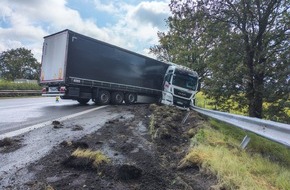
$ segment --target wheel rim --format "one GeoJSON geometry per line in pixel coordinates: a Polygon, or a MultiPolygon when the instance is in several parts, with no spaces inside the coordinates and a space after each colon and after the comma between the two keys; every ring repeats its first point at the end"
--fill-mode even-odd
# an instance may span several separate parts
{"type": "Polygon", "coordinates": [[[121,103],[122,101],[122,96],[120,94],[116,94],[116,101],[117,103],[121,103]]]}
{"type": "Polygon", "coordinates": [[[135,101],[135,96],[133,94],[129,94],[128,97],[129,102],[132,103],[135,101]]]}
{"type": "Polygon", "coordinates": [[[101,102],[106,103],[107,103],[109,98],[107,94],[106,93],[102,93],[100,98],[101,100],[101,102]]]}

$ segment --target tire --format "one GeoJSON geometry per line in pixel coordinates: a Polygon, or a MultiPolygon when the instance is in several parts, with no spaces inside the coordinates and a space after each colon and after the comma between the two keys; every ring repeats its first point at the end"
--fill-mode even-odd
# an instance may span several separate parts
{"type": "Polygon", "coordinates": [[[109,104],[111,99],[110,94],[110,92],[106,90],[101,90],[98,95],[97,99],[97,103],[101,105],[105,105],[109,104]]]}
{"type": "Polygon", "coordinates": [[[124,93],[122,92],[113,92],[111,95],[111,102],[114,104],[119,105],[123,103],[124,99],[124,93]]]}
{"type": "Polygon", "coordinates": [[[80,98],[76,100],[82,105],[86,105],[90,100],[91,99],[86,99],[80,98]]]}
{"type": "Polygon", "coordinates": [[[125,103],[128,104],[134,104],[137,100],[137,95],[134,93],[126,93],[125,96],[125,103]]]}

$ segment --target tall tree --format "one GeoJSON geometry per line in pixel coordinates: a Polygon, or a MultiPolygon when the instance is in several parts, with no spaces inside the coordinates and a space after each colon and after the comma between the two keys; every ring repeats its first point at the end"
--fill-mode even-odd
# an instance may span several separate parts
{"type": "Polygon", "coordinates": [[[163,57],[176,57],[193,52],[197,54],[197,57],[203,57],[202,62],[193,59],[192,67],[200,67],[200,63],[204,64],[204,70],[206,70],[205,85],[205,89],[208,95],[214,98],[219,103],[230,97],[238,101],[240,107],[247,107],[249,116],[262,118],[262,107],[263,101],[275,102],[288,99],[289,93],[289,85],[287,85],[287,76],[289,77],[290,13],[290,0],[255,0],[251,1],[245,0],[172,0],[170,4],[172,15],[168,20],[169,30],[168,34],[159,33],[160,44],[151,48],[152,52],[163,57]],[[186,44],[183,39],[189,39],[193,47],[189,50],[179,51],[179,48],[186,44]],[[184,31],[181,36],[177,31],[184,31]],[[168,44],[174,44],[174,46],[168,46],[168,44]],[[169,55],[164,56],[165,52],[169,55]]]}
{"type": "Polygon", "coordinates": [[[24,79],[39,79],[39,73],[40,65],[37,61],[33,56],[32,51],[24,48],[16,48],[18,49],[13,49],[5,51],[0,54],[0,67],[1,77],[7,80],[11,80],[23,78],[24,79]]]}

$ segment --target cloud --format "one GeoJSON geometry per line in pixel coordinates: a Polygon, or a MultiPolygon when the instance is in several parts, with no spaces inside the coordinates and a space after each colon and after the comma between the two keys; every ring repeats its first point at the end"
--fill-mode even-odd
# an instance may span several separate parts
{"type": "Polygon", "coordinates": [[[144,24],[148,23],[151,24],[156,27],[164,29],[165,27],[165,19],[167,19],[169,15],[169,8],[167,3],[165,2],[143,2],[139,4],[132,13],[131,17],[134,18],[136,18],[140,23],[144,24]]]}
{"type": "Polygon", "coordinates": [[[118,12],[120,7],[118,3],[116,2],[112,2],[112,1],[110,2],[106,1],[106,3],[102,3],[101,0],[94,0],[96,10],[109,13],[114,13],[114,14],[118,12]]]}
{"type": "Polygon", "coordinates": [[[144,1],[139,3],[134,0],[135,4],[127,3],[125,1],[109,0],[104,3],[100,0],[86,0],[94,3],[96,13],[100,17],[94,18],[83,18],[80,10],[74,10],[68,6],[68,0],[51,0],[47,1],[31,0],[0,0],[0,52],[10,49],[20,47],[24,47],[32,50],[36,58],[40,61],[41,57],[42,45],[44,36],[63,30],[67,28],[91,37],[111,43],[136,52],[147,54],[149,47],[158,43],[157,32],[166,30],[164,19],[168,17],[170,13],[168,6],[169,0],[159,1],[144,1]],[[99,26],[95,20],[102,19],[102,15],[113,17],[115,21],[104,26],[99,26]],[[99,14],[103,12],[107,14],[99,14]]]}
{"type": "Polygon", "coordinates": [[[160,20],[164,20],[168,17],[170,13],[168,5],[168,2],[147,1],[149,2],[142,2],[137,5],[127,5],[125,14],[120,18],[118,23],[113,27],[113,31],[119,34],[124,39],[132,39],[127,42],[126,47],[133,48],[135,44],[138,44],[138,47],[135,47],[139,53],[143,53],[145,48],[146,49],[158,42],[157,32],[166,30],[165,24],[160,23],[160,20]]]}

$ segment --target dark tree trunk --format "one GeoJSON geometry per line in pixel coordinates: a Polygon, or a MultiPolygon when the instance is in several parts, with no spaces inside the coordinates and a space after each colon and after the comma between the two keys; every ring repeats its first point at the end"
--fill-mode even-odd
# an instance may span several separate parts
{"type": "Polygon", "coordinates": [[[263,74],[258,74],[260,75],[256,75],[254,80],[254,84],[252,87],[251,92],[248,97],[249,103],[249,116],[252,117],[262,118],[262,113],[263,95],[263,74]]]}

